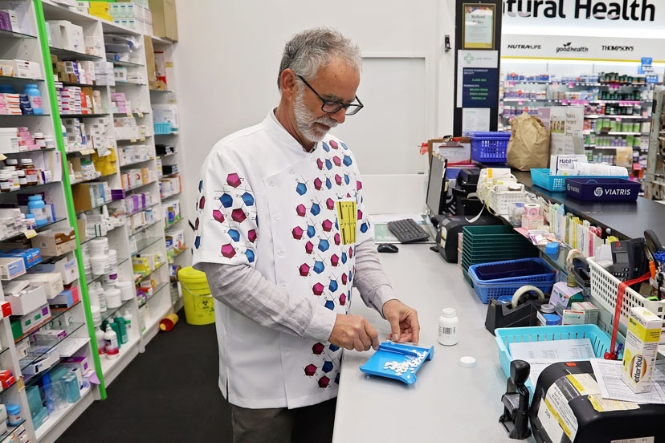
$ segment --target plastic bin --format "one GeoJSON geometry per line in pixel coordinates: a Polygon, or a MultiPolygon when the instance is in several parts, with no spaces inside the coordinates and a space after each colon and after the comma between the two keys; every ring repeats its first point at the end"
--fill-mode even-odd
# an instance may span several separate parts
{"type": "Polygon", "coordinates": [[[214,309],[214,300],[210,291],[205,273],[194,269],[192,266],[183,268],[178,271],[178,278],[182,286],[183,300],[186,320],[188,324],[195,325],[207,325],[215,322],[214,309]]]}
{"type": "Polygon", "coordinates": [[[155,135],[166,135],[171,133],[172,131],[171,123],[167,122],[165,123],[154,123],[154,131],[155,135]]]}
{"type": "Polygon", "coordinates": [[[485,163],[498,163],[505,164],[507,160],[507,148],[511,133],[507,132],[475,132],[470,134],[471,140],[471,152],[472,160],[485,163]]]}
{"type": "Polygon", "coordinates": [[[471,265],[467,271],[473,283],[474,290],[483,303],[487,304],[492,299],[510,300],[515,292],[524,285],[534,285],[544,292],[550,292],[556,280],[556,271],[540,258],[528,258],[517,260],[471,265]],[[541,273],[511,277],[505,277],[512,272],[518,273],[520,269],[525,267],[541,273]],[[478,276],[478,271],[485,275],[503,277],[484,280],[478,276]]]}
{"type": "Polygon", "coordinates": [[[637,200],[641,187],[640,183],[634,182],[626,179],[610,178],[575,178],[566,178],[566,191],[567,195],[580,200],[591,201],[633,201],[637,200]]]}
{"type": "MultiPolygon", "coordinates": [[[[528,342],[562,340],[572,339],[589,338],[593,347],[595,356],[602,359],[605,353],[609,350],[611,342],[609,335],[601,330],[597,325],[584,325],[548,326],[503,328],[495,329],[495,338],[499,352],[499,357],[502,369],[506,377],[510,377],[510,365],[512,358],[510,353],[509,344],[515,342],[528,342]]],[[[526,384],[532,396],[535,388],[529,380],[526,384]]]]}
{"type": "Polygon", "coordinates": [[[566,179],[572,179],[570,178],[578,179],[591,178],[596,179],[601,178],[606,179],[610,178],[615,179],[624,179],[627,177],[609,176],[554,176],[550,175],[550,170],[547,168],[532,168],[530,172],[533,184],[553,192],[566,192],[566,179]]]}

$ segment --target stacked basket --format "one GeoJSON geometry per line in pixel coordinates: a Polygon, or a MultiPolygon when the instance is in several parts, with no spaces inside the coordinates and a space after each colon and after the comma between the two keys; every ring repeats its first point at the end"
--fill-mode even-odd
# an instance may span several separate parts
{"type": "Polygon", "coordinates": [[[466,281],[473,287],[473,283],[468,274],[468,270],[471,265],[492,262],[533,257],[537,257],[539,253],[538,249],[528,240],[508,226],[465,226],[463,230],[463,244],[461,260],[463,275],[466,281]]]}

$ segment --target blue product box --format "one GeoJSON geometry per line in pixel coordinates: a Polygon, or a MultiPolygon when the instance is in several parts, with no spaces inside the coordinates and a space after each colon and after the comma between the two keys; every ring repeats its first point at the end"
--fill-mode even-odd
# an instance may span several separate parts
{"type": "Polygon", "coordinates": [[[29,248],[27,249],[14,249],[3,253],[2,255],[6,257],[19,257],[23,259],[26,269],[27,269],[41,262],[42,260],[41,252],[39,248],[29,248]]]}
{"type": "Polygon", "coordinates": [[[77,301],[72,290],[67,289],[57,294],[54,298],[48,299],[48,303],[51,309],[65,309],[70,307],[74,305],[77,301]]]}
{"type": "Polygon", "coordinates": [[[561,325],[562,321],[561,317],[559,315],[552,313],[544,313],[538,312],[537,317],[543,327],[544,326],[561,325]]]}

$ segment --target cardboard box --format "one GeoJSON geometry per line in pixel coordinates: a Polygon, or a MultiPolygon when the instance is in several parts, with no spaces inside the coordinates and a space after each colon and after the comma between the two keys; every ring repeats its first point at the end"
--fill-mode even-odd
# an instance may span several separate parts
{"type": "Polygon", "coordinates": [[[75,368],[79,370],[81,374],[86,374],[91,368],[90,364],[86,356],[76,356],[65,359],[62,363],[62,367],[63,366],[74,369],[75,368]]]}
{"type": "Polygon", "coordinates": [[[574,310],[579,310],[584,311],[585,315],[585,324],[597,324],[598,320],[599,312],[598,308],[590,302],[575,302],[570,306],[574,310]]]}
{"type": "Polygon", "coordinates": [[[9,75],[6,71],[12,71],[14,75],[10,75],[15,77],[31,79],[42,79],[41,68],[40,64],[38,62],[15,59],[13,60],[0,60],[0,63],[3,67],[3,75],[9,75]]]}
{"type": "Polygon", "coordinates": [[[29,273],[17,278],[20,280],[27,281],[37,284],[43,285],[45,289],[47,298],[52,298],[56,296],[64,290],[62,279],[60,273],[29,273]]]}
{"type": "Polygon", "coordinates": [[[46,291],[44,286],[39,284],[34,284],[29,281],[14,281],[7,285],[2,286],[5,293],[5,299],[10,303],[13,315],[24,315],[33,311],[46,304],[46,291]]]}
{"type": "Polygon", "coordinates": [[[48,320],[52,317],[48,304],[47,304],[25,315],[20,318],[20,328],[22,335],[26,334],[36,327],[40,325],[48,320]]]}
{"type": "Polygon", "coordinates": [[[582,310],[567,309],[563,311],[562,321],[562,325],[578,325],[585,324],[585,312],[582,310]]]}
{"type": "Polygon", "coordinates": [[[4,252],[0,255],[6,257],[15,257],[23,259],[26,269],[34,266],[40,263],[42,260],[41,252],[39,248],[30,248],[28,249],[14,249],[4,252]]]}
{"type": "Polygon", "coordinates": [[[643,307],[631,307],[623,358],[622,377],[635,393],[649,392],[652,388],[652,372],[658,351],[658,346],[663,325],[663,321],[655,314],[643,307]]]}
{"type": "Polygon", "coordinates": [[[75,256],[70,259],[67,257],[55,261],[50,263],[40,263],[29,270],[33,273],[60,273],[64,285],[70,284],[79,278],[79,273],[76,256],[75,256]]]}
{"type": "Polygon", "coordinates": [[[55,297],[48,300],[49,306],[53,309],[64,309],[69,308],[80,301],[80,293],[77,285],[70,289],[65,289],[61,292],[55,297]]]}
{"type": "Polygon", "coordinates": [[[149,0],[150,9],[152,14],[152,19],[153,35],[169,39],[173,41],[178,41],[176,10],[176,0],[149,0]]]}
{"type": "Polygon", "coordinates": [[[61,256],[76,249],[76,241],[74,229],[68,228],[57,230],[48,230],[40,232],[39,234],[31,239],[32,245],[39,248],[43,256],[61,256]]]}
{"type": "Polygon", "coordinates": [[[25,263],[22,258],[4,257],[0,257],[0,280],[8,281],[26,273],[25,263]]]}

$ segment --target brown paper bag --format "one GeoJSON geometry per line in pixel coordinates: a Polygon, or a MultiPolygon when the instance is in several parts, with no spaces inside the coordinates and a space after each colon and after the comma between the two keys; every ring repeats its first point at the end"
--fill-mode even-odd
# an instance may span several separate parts
{"type": "Polygon", "coordinates": [[[524,113],[511,121],[512,132],[507,151],[507,161],[508,165],[522,171],[527,171],[533,168],[548,168],[550,136],[549,131],[538,117],[524,113]]]}

